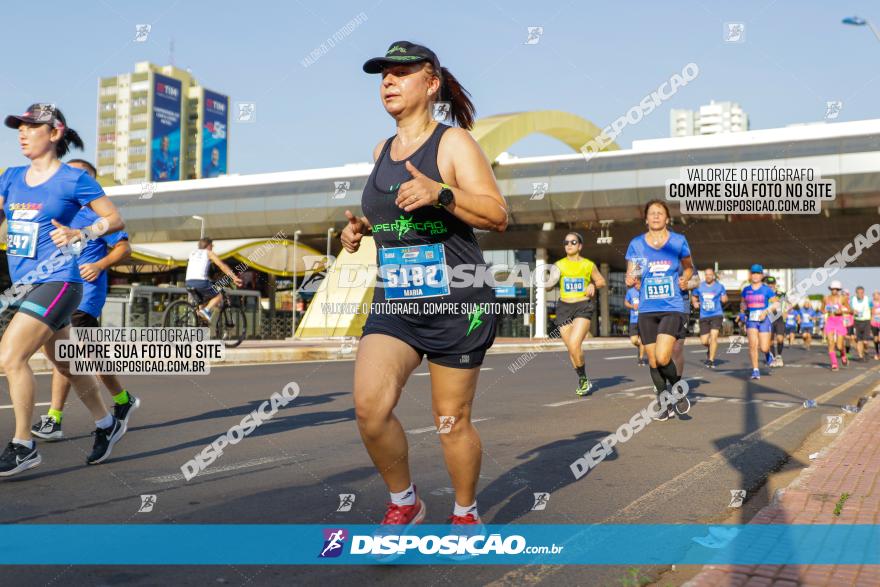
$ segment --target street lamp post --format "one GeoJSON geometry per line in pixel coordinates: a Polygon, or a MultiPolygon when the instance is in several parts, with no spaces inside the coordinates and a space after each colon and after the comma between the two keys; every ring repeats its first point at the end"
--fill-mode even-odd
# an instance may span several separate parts
{"type": "Polygon", "coordinates": [[[205,236],[205,224],[206,226],[205,219],[202,217],[197,215],[193,215],[192,218],[200,221],[201,225],[200,230],[200,239],[203,239],[205,236]]]}
{"type": "Polygon", "coordinates": [[[873,24],[866,19],[857,16],[853,16],[842,19],[842,24],[853,26],[868,26],[874,35],[877,40],[880,41],[880,33],[873,25],[873,24]]]}
{"type": "MultiPolygon", "coordinates": [[[[331,252],[331,240],[333,235],[336,234],[336,228],[330,227],[327,231],[326,250],[325,279],[327,296],[329,293],[329,279],[331,252]]],[[[324,335],[327,336],[328,326],[328,312],[324,311],[325,321],[325,326],[324,335]]],[[[329,303],[329,297],[326,299],[329,303]]]]}
{"type": "Polygon", "coordinates": [[[293,257],[293,261],[291,265],[293,275],[292,290],[292,326],[291,339],[295,339],[296,335],[297,319],[296,313],[297,303],[297,284],[296,261],[296,254],[298,247],[298,241],[302,231],[297,229],[294,233],[293,257]]]}

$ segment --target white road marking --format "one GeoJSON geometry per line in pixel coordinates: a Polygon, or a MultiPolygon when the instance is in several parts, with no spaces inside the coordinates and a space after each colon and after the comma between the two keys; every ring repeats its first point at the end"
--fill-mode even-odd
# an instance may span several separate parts
{"type": "MultiPolygon", "coordinates": [[[[426,376],[430,375],[430,372],[420,372],[418,373],[414,373],[411,375],[416,376],[426,376]]],[[[494,369],[490,367],[482,367],[481,366],[480,371],[489,371],[494,369]]]]}
{"type": "Polygon", "coordinates": [[[702,349],[702,350],[691,351],[691,354],[704,354],[706,353],[706,349],[702,349]]]}
{"type": "Polygon", "coordinates": [[[630,354],[632,355],[619,356],[609,357],[605,357],[605,360],[609,360],[628,359],[633,359],[633,358],[637,359],[637,355],[635,354],[630,354]]]}
{"type": "Polygon", "coordinates": [[[579,398],[577,399],[569,400],[548,404],[544,404],[544,407],[557,407],[587,401],[585,400],[589,398],[579,398]]]}
{"type": "MultiPolygon", "coordinates": [[[[265,457],[219,467],[211,467],[199,473],[196,478],[219,473],[243,469],[292,459],[292,455],[283,457],[265,457]]],[[[180,473],[176,474],[148,478],[144,480],[153,483],[167,483],[184,480],[184,475],[180,473]]]]}
{"type": "MultiPolygon", "coordinates": [[[[435,425],[430,427],[418,428],[417,429],[407,430],[406,433],[411,434],[418,434],[430,432],[436,432],[437,429],[435,425]]],[[[472,419],[470,423],[475,423],[490,420],[494,418],[488,417],[486,418],[482,418],[472,419]]]]}
{"type": "MultiPolygon", "coordinates": [[[[44,402],[40,403],[35,403],[34,406],[37,407],[50,406],[52,402],[44,402]]],[[[11,409],[15,406],[11,405],[0,405],[0,409],[11,409]]]]}
{"type": "Polygon", "coordinates": [[[630,392],[639,391],[643,390],[654,389],[654,385],[645,385],[647,386],[642,386],[630,388],[622,391],[626,392],[630,392]]]}

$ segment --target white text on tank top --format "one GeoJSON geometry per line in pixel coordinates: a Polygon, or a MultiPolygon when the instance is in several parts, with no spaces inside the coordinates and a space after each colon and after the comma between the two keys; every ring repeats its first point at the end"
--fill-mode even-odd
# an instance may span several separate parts
{"type": "Polygon", "coordinates": [[[210,260],[207,249],[198,249],[190,253],[185,280],[208,280],[208,271],[210,264],[210,260]]]}

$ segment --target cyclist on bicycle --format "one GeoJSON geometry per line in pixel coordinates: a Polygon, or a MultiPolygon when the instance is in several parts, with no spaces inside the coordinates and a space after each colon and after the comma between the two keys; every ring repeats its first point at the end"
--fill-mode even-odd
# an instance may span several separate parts
{"type": "Polygon", "coordinates": [[[201,301],[198,312],[201,317],[210,322],[212,315],[212,310],[222,302],[221,288],[212,284],[208,278],[208,274],[211,263],[215,264],[222,272],[228,276],[237,287],[241,287],[243,282],[213,251],[212,239],[205,237],[198,240],[198,248],[191,253],[189,257],[185,281],[185,286],[195,290],[201,301]]]}

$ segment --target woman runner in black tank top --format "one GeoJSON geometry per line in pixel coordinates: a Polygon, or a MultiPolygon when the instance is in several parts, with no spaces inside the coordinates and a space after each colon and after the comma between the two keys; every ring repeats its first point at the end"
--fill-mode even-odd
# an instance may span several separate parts
{"type": "Polygon", "coordinates": [[[393,411],[409,376],[427,354],[431,378],[433,415],[455,492],[454,524],[479,524],[475,493],[481,462],[481,441],[471,422],[471,408],[481,363],[495,336],[494,291],[485,276],[485,261],[472,229],[504,231],[507,225],[507,211],[487,158],[467,130],[473,125],[473,106],[464,90],[428,48],[403,41],[392,44],[385,57],[374,58],[363,65],[367,73],[381,73],[380,97],[387,112],[396,120],[397,134],[375,146],[375,166],[362,195],[363,218],[346,211],[349,222],[340,237],[347,252],[357,251],[362,237],[371,232],[376,245],[379,270],[371,311],[364,328],[355,365],[354,398],[359,430],[367,450],[392,495],[382,524],[407,525],[423,522],[426,512],[409,474],[407,438],[393,411]],[[432,120],[431,107],[437,101],[450,104],[450,117],[460,128],[443,125],[432,120]]]}

